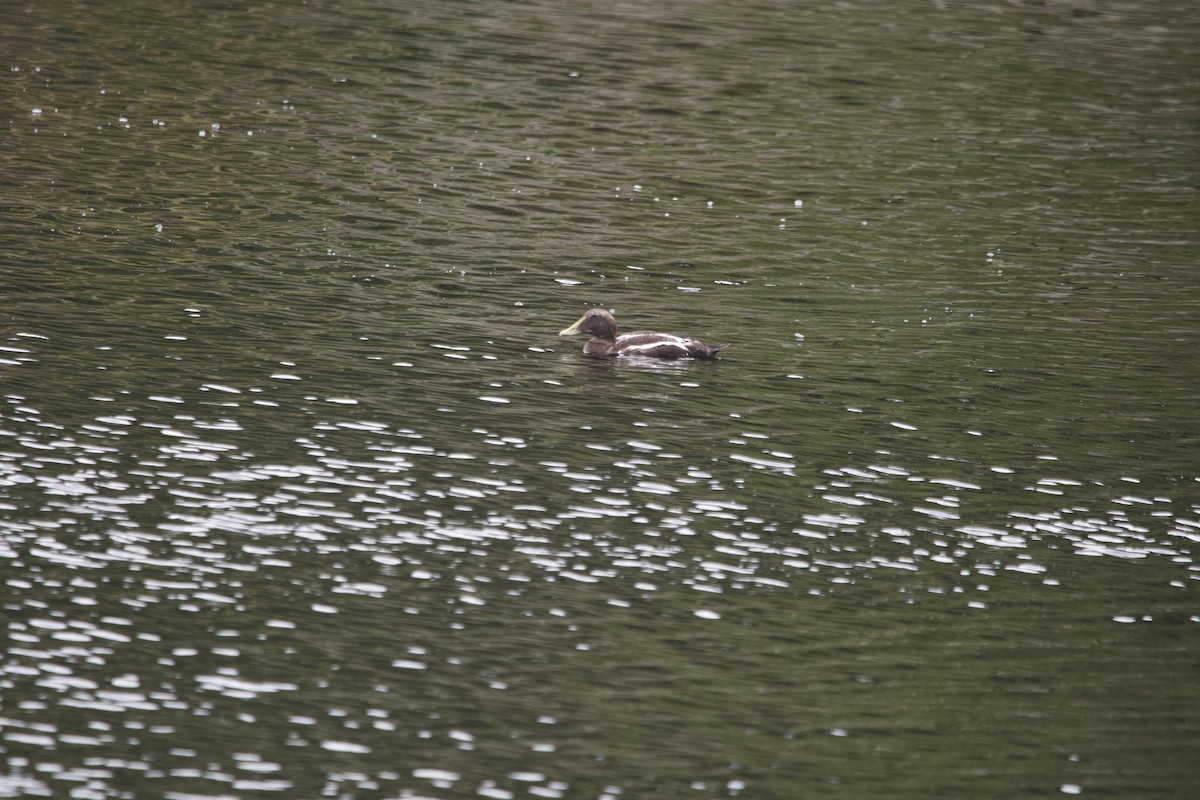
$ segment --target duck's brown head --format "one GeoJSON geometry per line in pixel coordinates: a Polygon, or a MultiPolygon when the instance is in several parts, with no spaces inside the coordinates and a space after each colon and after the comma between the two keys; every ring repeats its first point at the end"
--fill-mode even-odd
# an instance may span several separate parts
{"type": "Polygon", "coordinates": [[[588,311],[574,324],[560,332],[559,336],[566,336],[584,333],[606,340],[615,341],[617,334],[617,326],[614,316],[604,309],[595,308],[588,311]]]}

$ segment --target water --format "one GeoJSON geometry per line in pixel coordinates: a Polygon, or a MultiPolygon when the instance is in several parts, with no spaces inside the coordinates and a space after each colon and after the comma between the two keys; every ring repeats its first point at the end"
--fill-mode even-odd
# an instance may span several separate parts
{"type": "Polygon", "coordinates": [[[0,477],[4,646],[0,667],[0,796],[99,797],[844,797],[1191,796],[1200,735],[1195,546],[1200,534],[1196,241],[1195,11],[1185,4],[626,4],[348,3],[234,7],[124,3],[7,7],[4,81],[0,477]],[[718,363],[593,362],[557,333],[591,305],[612,308],[625,328],[656,328],[734,343],[718,363]]]}

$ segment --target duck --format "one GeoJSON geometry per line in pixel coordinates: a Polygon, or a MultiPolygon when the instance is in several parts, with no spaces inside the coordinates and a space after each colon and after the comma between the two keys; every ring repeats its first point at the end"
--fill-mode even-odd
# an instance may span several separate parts
{"type": "Polygon", "coordinates": [[[609,311],[594,307],[573,324],[560,332],[559,336],[567,336],[583,333],[589,334],[593,337],[584,345],[583,352],[591,356],[637,356],[664,359],[681,359],[716,360],[719,351],[729,346],[728,344],[708,344],[693,338],[650,331],[642,331],[618,335],[616,319],[609,311]]]}

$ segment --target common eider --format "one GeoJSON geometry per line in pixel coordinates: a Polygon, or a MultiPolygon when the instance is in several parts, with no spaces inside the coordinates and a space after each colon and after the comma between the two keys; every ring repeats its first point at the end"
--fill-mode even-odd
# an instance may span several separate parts
{"type": "Polygon", "coordinates": [[[592,338],[584,345],[583,353],[594,356],[637,356],[666,359],[690,358],[704,360],[716,360],[718,351],[730,345],[724,344],[707,344],[693,338],[663,333],[644,331],[618,335],[616,320],[610,312],[598,308],[589,310],[574,324],[560,332],[560,337],[582,333],[591,334],[592,338]]]}

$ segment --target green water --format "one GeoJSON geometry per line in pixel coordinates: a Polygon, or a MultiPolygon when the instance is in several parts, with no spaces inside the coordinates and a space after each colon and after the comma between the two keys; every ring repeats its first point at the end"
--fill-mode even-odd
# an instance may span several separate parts
{"type": "Polygon", "coordinates": [[[1185,3],[355,3],[18,4],[0,10],[6,44],[0,96],[0,569],[4,642],[0,665],[0,796],[96,798],[454,798],[1191,797],[1200,732],[1195,545],[1200,536],[1197,197],[1195,10],[1185,3]],[[611,307],[626,330],[655,328],[733,344],[716,364],[589,360],[559,331],[591,306],[611,307]]]}

